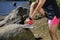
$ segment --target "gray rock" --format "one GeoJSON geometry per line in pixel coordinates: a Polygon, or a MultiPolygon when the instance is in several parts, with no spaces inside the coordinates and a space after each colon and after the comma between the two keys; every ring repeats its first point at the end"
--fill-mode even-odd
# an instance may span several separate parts
{"type": "Polygon", "coordinates": [[[18,24],[20,21],[20,16],[17,16],[18,11],[19,10],[15,9],[11,11],[8,16],[5,17],[4,20],[0,21],[0,26],[3,25],[5,26],[0,27],[0,40],[34,40],[34,36],[32,32],[30,30],[26,31],[25,28],[24,30],[20,24],[18,24]]]}
{"type": "Polygon", "coordinates": [[[0,28],[0,40],[15,40],[16,37],[16,40],[30,40],[28,39],[32,40],[31,39],[35,40],[34,37],[33,33],[29,30],[27,31],[21,27],[17,24],[11,24],[0,28]],[[17,37],[18,36],[20,37],[17,37]]]}

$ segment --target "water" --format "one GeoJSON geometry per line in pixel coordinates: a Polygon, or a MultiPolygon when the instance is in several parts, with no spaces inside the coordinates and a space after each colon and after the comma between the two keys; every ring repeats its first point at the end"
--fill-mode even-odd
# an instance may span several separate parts
{"type": "MultiPolygon", "coordinates": [[[[10,14],[8,13],[12,11],[11,10],[15,9],[16,7],[13,6],[14,1],[13,3],[13,1],[6,2],[8,1],[2,1],[4,2],[0,2],[0,16],[10,14]]],[[[28,4],[30,2],[26,1],[16,1],[17,4],[15,5],[20,6],[24,4],[28,4]]],[[[27,7],[26,6],[26,8],[27,8],[27,7]]]]}

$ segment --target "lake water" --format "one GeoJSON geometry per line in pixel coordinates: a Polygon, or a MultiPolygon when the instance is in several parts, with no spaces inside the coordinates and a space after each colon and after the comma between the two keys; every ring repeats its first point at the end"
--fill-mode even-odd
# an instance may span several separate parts
{"type": "MultiPolygon", "coordinates": [[[[15,9],[16,7],[13,6],[14,1],[13,3],[13,1],[6,2],[8,1],[2,1],[4,2],[0,2],[0,16],[10,14],[8,13],[12,11],[11,10],[15,9]]],[[[30,3],[27,1],[16,1],[17,4],[15,5],[19,6],[30,3]]],[[[28,8],[27,6],[26,8],[28,8]]]]}

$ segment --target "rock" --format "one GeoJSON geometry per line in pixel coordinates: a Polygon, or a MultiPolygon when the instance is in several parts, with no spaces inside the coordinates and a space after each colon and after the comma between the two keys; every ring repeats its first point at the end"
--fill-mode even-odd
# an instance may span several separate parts
{"type": "Polygon", "coordinates": [[[29,30],[28,31],[20,27],[18,26],[20,25],[15,24],[11,24],[0,28],[0,40],[32,40],[30,39],[35,40],[34,38],[35,38],[32,32],[29,30]]]}
{"type": "MultiPolygon", "coordinates": [[[[18,25],[21,20],[21,18],[19,17],[22,17],[17,15],[18,11],[18,8],[17,8],[13,10],[9,13],[10,14],[3,19],[5,20],[0,21],[0,26],[2,25],[4,26],[0,27],[0,36],[0,40],[36,40],[33,38],[35,38],[32,32],[29,30],[28,31],[24,29],[19,25],[18,25]]],[[[25,8],[24,12],[26,10],[25,8]]]]}

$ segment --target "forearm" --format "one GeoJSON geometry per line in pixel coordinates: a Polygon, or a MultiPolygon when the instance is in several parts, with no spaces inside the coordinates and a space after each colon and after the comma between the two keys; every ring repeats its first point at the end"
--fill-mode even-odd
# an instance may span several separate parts
{"type": "Polygon", "coordinates": [[[33,13],[31,16],[31,17],[33,20],[38,13],[38,10],[40,10],[44,4],[46,0],[42,0],[44,1],[40,0],[38,4],[33,13]]]}

